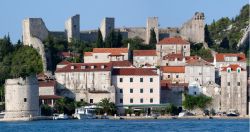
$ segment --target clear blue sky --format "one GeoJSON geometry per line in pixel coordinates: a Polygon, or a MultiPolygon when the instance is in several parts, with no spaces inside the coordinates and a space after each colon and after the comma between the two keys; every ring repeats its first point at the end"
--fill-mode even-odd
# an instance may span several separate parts
{"type": "Polygon", "coordinates": [[[52,31],[64,31],[64,22],[68,17],[79,13],[81,19],[80,24],[81,30],[90,29],[96,29],[100,24],[103,17],[115,17],[115,23],[116,27],[120,27],[124,26],[128,27],[137,26],[145,26],[147,17],[152,16],[159,16],[159,23],[161,27],[177,27],[192,17],[196,11],[201,11],[205,13],[206,19],[206,23],[210,24],[211,22],[225,16],[231,18],[238,14],[242,6],[248,3],[248,0],[0,0],[0,37],[2,37],[9,32],[12,41],[15,42],[19,39],[21,39],[22,29],[21,23],[24,18],[29,17],[39,17],[43,19],[48,29],[52,31]]]}

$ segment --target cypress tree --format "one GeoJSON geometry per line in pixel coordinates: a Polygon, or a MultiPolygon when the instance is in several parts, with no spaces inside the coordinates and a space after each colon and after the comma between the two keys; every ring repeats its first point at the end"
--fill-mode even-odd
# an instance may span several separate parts
{"type": "Polygon", "coordinates": [[[118,30],[117,35],[117,45],[115,46],[120,47],[122,47],[122,39],[123,39],[121,34],[120,31],[121,30],[118,30]]]}
{"type": "Polygon", "coordinates": [[[150,36],[149,45],[152,46],[153,49],[155,49],[157,41],[156,36],[156,34],[153,28],[150,30],[150,36]]]}
{"type": "Polygon", "coordinates": [[[205,42],[207,43],[209,47],[212,47],[213,43],[210,33],[208,29],[208,25],[206,23],[204,30],[205,42]]]}
{"type": "Polygon", "coordinates": [[[98,27],[98,32],[97,36],[96,47],[99,48],[103,48],[104,47],[103,38],[100,30],[98,27]]]}
{"type": "Polygon", "coordinates": [[[116,47],[116,43],[117,43],[116,39],[116,35],[114,30],[111,30],[111,31],[107,37],[105,41],[105,47],[108,48],[116,47]]]}
{"type": "Polygon", "coordinates": [[[227,37],[224,37],[221,43],[220,42],[220,47],[225,49],[229,49],[230,48],[229,43],[229,41],[227,37]]]}

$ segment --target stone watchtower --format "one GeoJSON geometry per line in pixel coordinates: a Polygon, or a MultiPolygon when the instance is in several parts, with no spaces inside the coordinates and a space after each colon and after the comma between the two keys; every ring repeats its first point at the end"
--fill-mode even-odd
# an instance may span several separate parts
{"type": "Polygon", "coordinates": [[[71,42],[72,39],[76,39],[79,40],[80,38],[80,15],[77,14],[77,15],[70,17],[65,23],[65,30],[68,42],[71,42]]]}
{"type": "Polygon", "coordinates": [[[154,30],[156,34],[156,39],[158,43],[159,41],[159,36],[158,21],[158,17],[148,17],[146,27],[146,44],[148,44],[151,36],[150,35],[150,30],[153,29],[154,29],[154,30]]]}
{"type": "Polygon", "coordinates": [[[112,29],[113,30],[115,27],[115,18],[107,17],[105,17],[102,21],[100,26],[100,30],[103,38],[103,40],[105,40],[107,36],[108,36],[112,29]]]}
{"type": "Polygon", "coordinates": [[[183,24],[181,28],[180,29],[180,33],[183,38],[187,40],[189,40],[193,42],[200,43],[204,42],[204,31],[205,23],[204,21],[205,17],[203,12],[196,12],[194,16],[193,15],[192,19],[183,24]]]}
{"type": "Polygon", "coordinates": [[[16,118],[20,119],[23,118],[27,118],[37,116],[39,116],[39,93],[38,82],[36,76],[32,76],[24,78],[8,79],[5,82],[5,108],[6,110],[4,118],[7,119],[11,119],[16,118]]]}

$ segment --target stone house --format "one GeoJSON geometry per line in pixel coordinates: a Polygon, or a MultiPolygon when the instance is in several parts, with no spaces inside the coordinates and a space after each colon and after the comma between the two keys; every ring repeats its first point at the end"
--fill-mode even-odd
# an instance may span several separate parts
{"type": "Polygon", "coordinates": [[[186,83],[172,83],[169,81],[165,80],[161,80],[161,86],[160,103],[163,104],[169,103],[173,104],[178,107],[182,107],[183,95],[184,92],[188,90],[187,89],[188,84],[186,83]]]}
{"type": "Polygon", "coordinates": [[[39,99],[41,104],[46,104],[52,107],[54,107],[54,104],[56,100],[62,98],[61,96],[56,95],[56,81],[54,80],[45,80],[37,82],[39,83],[39,99]]]}
{"type": "Polygon", "coordinates": [[[200,59],[200,57],[196,56],[184,56],[181,54],[171,54],[173,53],[169,54],[164,56],[163,57],[161,61],[161,64],[159,65],[164,66],[185,66],[187,61],[191,59],[200,59]]]}
{"type": "Polygon", "coordinates": [[[245,116],[247,113],[247,74],[246,69],[242,68],[240,65],[236,64],[232,64],[230,65],[222,68],[221,75],[221,111],[226,112],[235,111],[239,112],[240,116],[245,116]]]}
{"type": "Polygon", "coordinates": [[[159,73],[157,73],[156,69],[142,68],[121,68],[117,69],[113,69],[112,78],[112,84],[115,86],[116,90],[116,105],[118,108],[119,113],[123,114],[125,109],[126,108],[131,107],[135,109],[146,109],[147,111],[151,111],[152,107],[160,104],[160,77],[159,73]]]}
{"type": "Polygon", "coordinates": [[[229,65],[232,64],[237,64],[241,66],[242,68],[246,69],[246,58],[244,53],[217,53],[214,58],[214,64],[216,68],[216,78],[219,78],[220,76],[220,71],[223,69],[221,68],[229,65]]]}
{"type": "Polygon", "coordinates": [[[58,68],[55,72],[55,75],[58,85],[57,87],[60,92],[60,94],[71,98],[75,98],[76,101],[85,101],[92,104],[98,103],[101,99],[106,98],[110,98],[112,102],[115,102],[115,90],[113,86],[111,84],[111,76],[112,64],[110,63],[71,63],[66,66],[62,68],[58,68]]]}
{"type": "Polygon", "coordinates": [[[161,72],[161,79],[163,80],[167,80],[171,82],[172,83],[184,83],[185,81],[185,66],[163,66],[160,68],[161,72]]]}
{"type": "Polygon", "coordinates": [[[160,41],[156,45],[156,50],[158,58],[158,64],[161,64],[161,61],[163,57],[169,54],[182,54],[184,56],[190,56],[190,43],[185,40],[184,40],[180,37],[172,37],[168,38],[165,38],[160,41]]]}
{"type": "Polygon", "coordinates": [[[215,82],[215,69],[214,65],[213,65],[206,61],[202,59],[191,59],[189,60],[188,60],[186,65],[185,68],[185,82],[188,83],[197,82],[201,85],[202,85],[211,81],[214,82],[215,82]]]}
{"type": "Polygon", "coordinates": [[[134,50],[133,53],[133,65],[137,67],[142,67],[146,65],[155,66],[157,65],[157,57],[156,50],[134,50]]]}
{"type": "Polygon", "coordinates": [[[129,49],[127,48],[93,48],[93,51],[91,52],[84,52],[84,63],[105,63],[113,61],[120,61],[129,60],[130,52],[129,54],[129,49]]]}

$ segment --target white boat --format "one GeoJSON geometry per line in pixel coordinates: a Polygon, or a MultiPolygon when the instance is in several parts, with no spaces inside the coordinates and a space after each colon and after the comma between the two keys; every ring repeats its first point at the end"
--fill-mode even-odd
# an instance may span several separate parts
{"type": "Polygon", "coordinates": [[[54,114],[53,116],[53,120],[67,120],[68,118],[67,114],[54,114]]]}
{"type": "Polygon", "coordinates": [[[93,105],[94,106],[88,106],[82,107],[75,109],[75,112],[74,117],[78,119],[94,119],[98,118],[96,116],[96,109],[100,107],[98,107],[93,105]]]}

